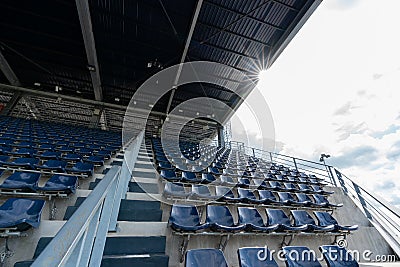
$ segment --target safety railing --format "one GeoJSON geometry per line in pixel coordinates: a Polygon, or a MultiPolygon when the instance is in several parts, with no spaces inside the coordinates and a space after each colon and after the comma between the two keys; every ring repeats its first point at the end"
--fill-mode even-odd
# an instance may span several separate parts
{"type": "Polygon", "coordinates": [[[143,130],[136,138],[128,142],[125,152],[122,166],[113,166],[107,173],[67,222],[63,226],[60,230],[31,266],[37,267],[42,266],[100,266],[107,236],[107,232],[116,231],[118,214],[121,201],[125,196],[131,176],[131,171],[136,161],[143,137],[143,130]]]}
{"type": "Polygon", "coordinates": [[[310,174],[314,174],[334,186],[342,188],[344,193],[349,196],[362,211],[371,223],[380,233],[391,247],[398,257],[400,257],[400,210],[386,201],[381,197],[365,189],[359,185],[332,166],[322,163],[302,159],[249,147],[246,146],[241,142],[230,141],[230,148],[241,152],[247,155],[263,159],[277,164],[281,164],[293,169],[310,174]]]}

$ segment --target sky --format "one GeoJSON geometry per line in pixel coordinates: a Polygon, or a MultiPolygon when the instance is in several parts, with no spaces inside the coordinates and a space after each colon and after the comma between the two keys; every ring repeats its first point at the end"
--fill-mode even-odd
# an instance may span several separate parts
{"type": "MultiPolygon", "coordinates": [[[[311,160],[318,161],[321,153],[331,154],[326,164],[333,165],[362,186],[382,196],[396,206],[400,206],[400,34],[398,34],[400,1],[396,0],[324,0],[277,60],[260,78],[258,89],[264,96],[272,114],[275,130],[275,152],[311,160]]],[[[242,104],[236,115],[246,129],[248,136],[257,137],[260,133],[248,107],[242,104]]],[[[232,125],[232,139],[243,141],[243,134],[234,119],[232,125]]]]}

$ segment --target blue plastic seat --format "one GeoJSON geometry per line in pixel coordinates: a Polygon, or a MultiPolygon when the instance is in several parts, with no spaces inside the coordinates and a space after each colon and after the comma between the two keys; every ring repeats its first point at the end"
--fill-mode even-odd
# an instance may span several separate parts
{"type": "Polygon", "coordinates": [[[253,184],[255,185],[257,189],[262,189],[260,190],[269,189],[269,187],[263,179],[252,179],[253,184]]]}
{"type": "Polygon", "coordinates": [[[48,160],[41,165],[35,165],[35,168],[40,169],[59,172],[64,172],[67,165],[67,162],[58,160],[48,160]]]}
{"type": "Polygon", "coordinates": [[[218,199],[222,201],[231,202],[241,202],[243,199],[239,197],[235,197],[234,193],[232,191],[229,187],[221,186],[217,186],[216,189],[216,194],[219,198],[218,199]]]}
{"type": "Polygon", "coordinates": [[[259,190],[258,189],[259,199],[263,201],[264,204],[269,204],[280,205],[284,204],[279,201],[278,201],[276,197],[271,191],[267,190],[259,190]]]}
{"type": "Polygon", "coordinates": [[[244,203],[256,204],[260,204],[264,203],[264,201],[257,198],[253,192],[254,191],[252,191],[248,189],[238,188],[238,194],[239,198],[241,198],[244,203]]]}
{"type": "Polygon", "coordinates": [[[207,207],[207,211],[206,222],[207,222],[211,225],[211,229],[214,231],[221,232],[239,232],[245,230],[246,226],[247,225],[235,224],[233,218],[233,217],[231,213],[228,208],[229,207],[222,206],[218,206],[208,205],[207,207]]]}
{"type": "Polygon", "coordinates": [[[50,151],[54,150],[55,147],[51,144],[47,143],[40,143],[40,145],[36,146],[36,149],[40,151],[50,151]]]}
{"type": "Polygon", "coordinates": [[[62,155],[61,152],[50,151],[46,151],[40,154],[36,154],[35,156],[40,158],[43,159],[51,159],[58,160],[61,156],[62,155]]]}
{"type": "Polygon", "coordinates": [[[306,193],[312,194],[315,193],[313,189],[307,184],[298,184],[299,188],[301,192],[306,193]]]}
{"type": "Polygon", "coordinates": [[[321,267],[321,265],[318,261],[316,257],[315,252],[309,250],[309,248],[302,246],[285,246],[287,247],[283,247],[283,253],[284,251],[286,261],[285,262],[287,267],[321,267]]]}
{"type": "Polygon", "coordinates": [[[342,203],[336,204],[330,203],[325,196],[317,194],[314,194],[312,195],[315,201],[315,203],[321,206],[328,207],[342,207],[343,205],[342,203]]]}
{"type": "Polygon", "coordinates": [[[238,181],[237,186],[241,187],[246,188],[250,187],[250,180],[247,178],[239,178],[238,181]]]}
{"type": "Polygon", "coordinates": [[[219,198],[219,196],[212,195],[207,185],[201,185],[193,184],[192,187],[191,197],[194,198],[207,199],[212,200],[210,199],[214,199],[214,200],[219,198]]]}
{"type": "Polygon", "coordinates": [[[12,150],[12,148],[7,146],[0,146],[0,154],[4,154],[5,155],[9,154],[12,150]]]}
{"type": "Polygon", "coordinates": [[[293,192],[301,191],[292,183],[284,183],[284,188],[285,186],[286,191],[293,192]]]}
{"type": "Polygon", "coordinates": [[[207,223],[202,224],[199,215],[197,208],[195,206],[183,205],[172,205],[171,211],[168,223],[171,228],[176,231],[183,232],[193,232],[200,231],[208,229],[211,226],[207,223]]]}
{"type": "Polygon", "coordinates": [[[212,183],[216,181],[216,179],[214,175],[210,173],[202,173],[202,176],[201,183],[212,183]]]}
{"type": "Polygon", "coordinates": [[[197,176],[194,172],[184,171],[183,171],[181,175],[181,180],[182,182],[193,183],[199,183],[203,180],[202,179],[197,177],[197,176]]]}
{"type": "MultiPolygon", "coordinates": [[[[34,146],[32,142],[28,141],[22,141],[20,138],[20,142],[21,140],[22,142],[14,144],[13,145],[14,147],[25,148],[30,148],[34,146]]],[[[26,138],[25,140],[27,140],[26,138]]]]}
{"type": "Polygon", "coordinates": [[[228,265],[222,251],[218,249],[191,249],[193,250],[189,250],[186,252],[185,261],[185,267],[228,267],[228,265]]]}
{"type": "Polygon", "coordinates": [[[0,155],[0,164],[1,166],[3,162],[4,163],[8,162],[8,161],[10,157],[6,155],[0,155]]]}
{"type": "Polygon", "coordinates": [[[320,250],[326,262],[328,267],[358,267],[359,265],[356,260],[354,260],[353,256],[343,247],[335,245],[324,245],[319,247],[320,250]]]}
{"type": "Polygon", "coordinates": [[[307,230],[308,226],[307,225],[299,226],[295,226],[291,225],[291,223],[289,217],[285,214],[283,210],[279,209],[266,209],[267,216],[268,220],[267,225],[274,225],[278,224],[280,226],[275,230],[278,231],[295,231],[293,232],[303,231],[307,230]]]}
{"type": "Polygon", "coordinates": [[[335,226],[333,230],[337,232],[347,232],[354,231],[358,229],[358,225],[339,225],[339,224],[335,218],[330,214],[327,212],[315,211],[314,213],[318,221],[318,224],[322,227],[326,227],[331,225],[335,226]]]}
{"type": "Polygon", "coordinates": [[[220,176],[221,184],[224,185],[232,187],[235,187],[237,183],[234,181],[232,177],[224,175],[222,175],[220,176]]]}
{"type": "Polygon", "coordinates": [[[303,203],[296,201],[292,194],[287,192],[278,192],[278,197],[279,195],[280,202],[286,205],[302,205],[303,203]]]}
{"type": "Polygon", "coordinates": [[[158,165],[158,169],[165,170],[175,170],[175,167],[168,162],[159,162],[158,165]]]}
{"type": "Polygon", "coordinates": [[[75,152],[78,154],[79,154],[84,157],[88,157],[93,155],[93,153],[94,153],[92,149],[87,148],[83,147],[76,148],[76,146],[73,148],[75,148],[75,152]]]}
{"type": "Polygon", "coordinates": [[[56,174],[58,175],[53,175],[45,184],[43,187],[39,187],[38,186],[37,191],[50,192],[62,193],[67,194],[75,194],[78,183],[78,178],[75,176],[64,175],[60,175],[56,174]]]}
{"type": "Polygon", "coordinates": [[[33,169],[35,168],[34,164],[35,165],[39,163],[39,159],[35,158],[26,158],[22,157],[24,158],[18,158],[16,159],[11,162],[1,162],[1,165],[14,168],[18,168],[33,169]]]}
{"type": "Polygon", "coordinates": [[[166,197],[187,197],[192,194],[191,193],[187,193],[183,184],[179,183],[177,183],[167,182],[164,187],[163,195],[166,197]]]}
{"type": "Polygon", "coordinates": [[[74,173],[81,174],[89,176],[92,176],[94,171],[94,165],[91,163],[86,163],[78,162],[71,168],[66,168],[66,171],[69,172],[74,173]]]}
{"type": "Polygon", "coordinates": [[[223,173],[221,172],[220,172],[218,168],[212,167],[208,167],[208,172],[214,175],[220,175],[223,173]]]}
{"type": "Polygon", "coordinates": [[[172,182],[176,182],[181,180],[181,178],[179,177],[177,177],[176,172],[172,170],[161,170],[160,175],[160,177],[168,181],[172,182]]]}
{"type": "Polygon", "coordinates": [[[285,188],[282,186],[280,182],[274,181],[269,181],[270,187],[271,190],[280,191],[285,191],[285,188]]]}
{"type": "Polygon", "coordinates": [[[238,207],[239,224],[240,224],[246,225],[246,231],[265,232],[271,232],[277,229],[279,226],[278,224],[272,225],[266,225],[257,209],[253,208],[243,207],[238,207]]]}
{"type": "Polygon", "coordinates": [[[73,148],[68,146],[69,145],[64,145],[66,146],[62,146],[58,148],[56,148],[56,150],[64,153],[71,153],[75,150],[73,148]]]}
{"type": "Polygon", "coordinates": [[[68,162],[78,162],[83,160],[81,159],[83,159],[81,155],[72,153],[69,153],[61,157],[64,160],[68,162]]]}
{"type": "Polygon", "coordinates": [[[3,183],[0,186],[0,188],[5,189],[13,189],[11,190],[18,189],[24,191],[30,192],[34,192],[35,191],[40,177],[40,173],[24,172],[14,172],[12,175],[5,179],[3,183]]]}
{"type": "Polygon", "coordinates": [[[13,152],[9,152],[10,155],[19,156],[32,157],[35,153],[36,151],[34,149],[28,148],[22,147],[24,148],[20,148],[13,152]]]}
{"type": "Polygon", "coordinates": [[[268,248],[264,247],[244,247],[238,249],[239,266],[242,267],[278,267],[277,263],[274,259],[272,254],[271,253],[268,248]],[[262,251],[261,253],[259,252],[262,251]]]}
{"type": "Polygon", "coordinates": [[[301,226],[306,225],[308,226],[306,230],[306,231],[311,232],[315,231],[320,232],[329,232],[333,231],[336,227],[332,224],[328,225],[317,225],[314,220],[306,211],[302,210],[292,210],[291,213],[294,219],[294,225],[297,226],[301,226]]]}
{"type": "Polygon", "coordinates": [[[325,195],[328,194],[332,194],[335,192],[331,191],[326,191],[322,189],[319,185],[311,185],[312,188],[315,194],[316,193],[325,195]]]}
{"type": "Polygon", "coordinates": [[[90,156],[83,161],[91,163],[94,164],[96,166],[103,166],[104,164],[104,157],[102,156],[97,156],[94,155],[90,156]]]}
{"type": "Polygon", "coordinates": [[[27,230],[32,227],[38,227],[40,223],[41,215],[45,202],[44,200],[35,200],[23,198],[10,198],[4,203],[0,207],[0,228],[15,228],[19,231],[23,231],[27,230]]]}
{"type": "Polygon", "coordinates": [[[110,159],[112,154],[112,151],[108,150],[100,150],[96,152],[95,155],[100,156],[101,156],[105,159],[110,159]]]}
{"type": "Polygon", "coordinates": [[[304,206],[313,206],[319,207],[323,206],[313,202],[309,196],[304,193],[297,193],[295,194],[297,198],[299,203],[300,203],[304,206]]]}

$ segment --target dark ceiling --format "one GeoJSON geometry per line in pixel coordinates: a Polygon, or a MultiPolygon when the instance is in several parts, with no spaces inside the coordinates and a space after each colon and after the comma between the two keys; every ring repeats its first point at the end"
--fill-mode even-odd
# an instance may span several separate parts
{"type": "MultiPolygon", "coordinates": [[[[96,98],[83,36],[77,4],[84,0],[1,0],[0,5],[0,51],[19,80],[19,86],[47,92],[56,93],[122,106],[126,106],[137,88],[149,77],[161,69],[154,67],[148,67],[148,63],[156,61],[164,68],[180,63],[196,9],[199,5],[198,0],[89,0],[89,9],[98,64],[98,69],[93,70],[100,76],[102,99],[96,98]]],[[[186,62],[204,60],[222,63],[242,71],[257,81],[258,70],[269,67],[316,7],[321,0],[206,0],[201,2],[201,7],[185,59],[186,62]]],[[[200,96],[212,97],[233,106],[238,103],[236,95],[228,90],[209,84],[192,84],[179,88],[173,96],[170,109],[190,98],[200,96]]],[[[54,118],[68,122],[76,119],[84,124],[89,121],[94,106],[87,106],[90,112],[74,107],[75,116],[62,115],[71,104],[59,102],[60,107],[48,100],[30,97],[30,101],[42,101],[36,104],[39,117],[45,117],[39,113],[51,114],[54,110],[54,118]]],[[[124,113],[108,107],[105,114],[110,128],[117,129],[120,125],[121,117],[115,114],[124,113]]],[[[159,112],[166,112],[170,96],[168,92],[154,108],[159,112]]],[[[0,84],[10,84],[9,80],[0,71],[0,84]]],[[[9,98],[5,92],[3,99],[9,98]]]]}

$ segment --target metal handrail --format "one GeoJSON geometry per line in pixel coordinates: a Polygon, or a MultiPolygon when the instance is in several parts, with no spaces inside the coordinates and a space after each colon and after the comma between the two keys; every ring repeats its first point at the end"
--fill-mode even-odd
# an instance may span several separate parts
{"type": "Polygon", "coordinates": [[[392,248],[397,255],[400,256],[400,210],[380,197],[360,186],[335,168],[333,166],[312,161],[289,156],[273,152],[266,151],[259,149],[245,146],[244,143],[231,141],[229,145],[232,148],[243,152],[249,156],[257,156],[276,163],[288,162],[290,166],[312,173],[320,175],[327,181],[333,185],[341,187],[345,194],[352,196],[353,201],[364,213],[368,219],[378,230],[392,248]],[[316,166],[311,166],[310,164],[314,164],[316,166]],[[326,178],[329,178],[329,182],[326,178]]]}
{"type": "Polygon", "coordinates": [[[37,258],[31,266],[35,267],[46,266],[91,266],[96,267],[100,266],[107,236],[107,232],[116,230],[118,213],[121,201],[125,196],[131,176],[131,170],[128,166],[133,166],[136,161],[141,143],[143,138],[143,130],[135,139],[131,141],[124,156],[124,161],[122,166],[113,166],[79,207],[37,258]]]}

